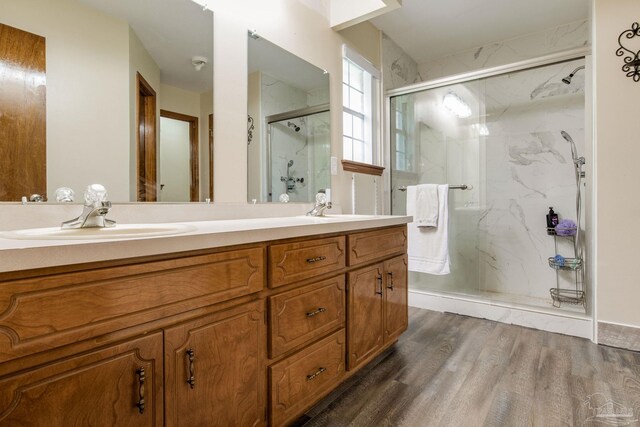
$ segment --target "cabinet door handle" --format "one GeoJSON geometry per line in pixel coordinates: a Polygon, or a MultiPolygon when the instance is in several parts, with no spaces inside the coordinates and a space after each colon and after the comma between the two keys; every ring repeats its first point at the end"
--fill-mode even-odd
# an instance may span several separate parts
{"type": "Polygon", "coordinates": [[[391,290],[394,290],[393,277],[393,272],[388,272],[388,284],[387,288],[391,290]]]}
{"type": "Polygon", "coordinates": [[[382,288],[383,290],[383,277],[381,273],[378,273],[377,277],[377,281],[380,288],[380,290],[375,292],[378,295],[382,295],[383,293],[382,288]]]}
{"type": "Polygon", "coordinates": [[[313,263],[321,261],[326,260],[326,256],[319,256],[315,257],[306,259],[306,262],[309,263],[313,263]]]}
{"type": "Polygon", "coordinates": [[[195,385],[195,369],[194,362],[195,354],[194,350],[190,348],[190,349],[186,350],[186,354],[188,358],[188,362],[189,366],[188,365],[189,376],[186,382],[188,383],[191,389],[193,389],[195,385]]]}
{"type": "Polygon", "coordinates": [[[319,375],[326,371],[326,368],[322,367],[320,367],[317,371],[312,374],[307,375],[306,378],[307,381],[310,381],[314,379],[319,375]]]}
{"type": "Polygon", "coordinates": [[[138,390],[139,398],[137,403],[135,404],[138,409],[140,414],[144,414],[145,404],[145,380],[146,380],[144,367],[143,369],[142,367],[138,369],[137,368],[136,373],[138,377],[138,390]]]}
{"type": "Polygon", "coordinates": [[[319,308],[313,311],[305,313],[308,318],[316,316],[316,315],[321,313],[326,312],[326,308],[320,307],[319,308]]]}

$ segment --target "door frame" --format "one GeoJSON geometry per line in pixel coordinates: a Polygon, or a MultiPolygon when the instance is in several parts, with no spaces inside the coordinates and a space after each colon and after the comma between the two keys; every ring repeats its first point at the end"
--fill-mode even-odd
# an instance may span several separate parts
{"type": "Polygon", "coordinates": [[[157,143],[156,92],[138,71],[136,74],[136,131],[137,175],[137,201],[141,202],[148,201],[157,201],[157,143]]]}
{"type": "Polygon", "coordinates": [[[214,147],[213,118],[213,114],[209,114],[208,119],[209,151],[209,197],[210,201],[214,202],[214,153],[213,149],[214,147]]]}
{"type": "Polygon", "coordinates": [[[186,115],[184,114],[161,109],[160,112],[160,117],[172,119],[189,123],[189,136],[190,158],[190,201],[195,202],[199,201],[199,121],[198,117],[186,115]]]}

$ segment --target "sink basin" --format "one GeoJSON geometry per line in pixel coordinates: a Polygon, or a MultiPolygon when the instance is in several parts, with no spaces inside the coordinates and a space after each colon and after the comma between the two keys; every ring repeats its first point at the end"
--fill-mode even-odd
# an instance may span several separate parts
{"type": "Polygon", "coordinates": [[[23,240],[100,240],[117,239],[138,238],[177,235],[197,230],[194,226],[182,224],[119,224],[112,228],[94,228],[62,229],[58,227],[18,230],[1,233],[0,237],[5,238],[23,240]]]}

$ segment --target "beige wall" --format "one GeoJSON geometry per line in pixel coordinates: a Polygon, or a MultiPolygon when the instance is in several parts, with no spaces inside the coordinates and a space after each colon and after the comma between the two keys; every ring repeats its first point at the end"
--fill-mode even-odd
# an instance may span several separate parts
{"type": "Polygon", "coordinates": [[[640,18],[640,3],[636,0],[595,0],[594,14],[595,36],[594,50],[595,66],[596,167],[597,173],[596,180],[597,238],[596,242],[597,278],[597,320],[640,327],[640,282],[638,270],[638,248],[640,241],[640,198],[635,195],[640,147],[638,137],[640,130],[637,103],[640,98],[640,84],[625,76],[621,69],[623,62],[615,53],[618,47],[617,39],[619,34],[640,18]]]}
{"type": "Polygon", "coordinates": [[[260,70],[248,75],[248,113],[254,120],[253,138],[247,149],[251,154],[248,158],[248,200],[261,200],[262,188],[263,184],[262,179],[261,164],[267,161],[262,159],[261,145],[259,142],[262,138],[262,119],[263,115],[261,107],[261,89],[262,83],[260,70]]]}
{"type": "Polygon", "coordinates": [[[53,200],[53,193],[58,186],[69,186],[81,195],[87,185],[98,182],[106,186],[112,200],[129,200],[129,64],[129,32],[127,23],[106,16],[68,0],[2,0],[0,21],[5,24],[46,37],[47,75],[47,185],[49,198],[53,200]],[[94,98],[103,100],[97,109],[93,102],[94,98]]]}

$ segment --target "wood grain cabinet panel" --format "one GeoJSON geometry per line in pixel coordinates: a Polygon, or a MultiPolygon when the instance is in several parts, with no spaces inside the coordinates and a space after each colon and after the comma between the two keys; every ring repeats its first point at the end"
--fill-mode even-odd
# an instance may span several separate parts
{"type": "Polygon", "coordinates": [[[272,358],[280,355],[300,345],[310,341],[339,327],[344,326],[345,318],[345,281],[344,274],[331,279],[269,297],[269,324],[270,330],[269,353],[272,358]]]}
{"type": "Polygon", "coordinates": [[[348,278],[348,317],[347,322],[348,344],[348,354],[347,361],[349,370],[354,370],[373,358],[384,348],[396,341],[407,328],[408,324],[408,281],[407,258],[406,254],[380,263],[350,272],[348,278]]]}
{"type": "Polygon", "coordinates": [[[350,234],[348,237],[348,266],[354,266],[376,261],[395,255],[406,253],[407,247],[407,236],[406,225],[399,227],[393,227],[376,230],[350,234]]]}
{"type": "Polygon", "coordinates": [[[285,425],[295,419],[305,410],[327,394],[341,382],[345,372],[345,330],[341,330],[314,344],[286,359],[273,365],[269,368],[271,408],[270,414],[271,426],[277,426],[285,425]]]}
{"type": "Polygon", "coordinates": [[[269,267],[270,287],[276,287],[307,279],[344,268],[345,264],[345,236],[335,237],[274,245],[269,247],[269,267]]]}
{"type": "Polygon", "coordinates": [[[405,255],[384,262],[385,275],[384,314],[384,344],[397,340],[400,336],[408,327],[408,257],[405,255]]]}
{"type": "Polygon", "coordinates": [[[383,348],[383,340],[384,304],[383,300],[384,286],[384,267],[383,263],[379,263],[350,272],[348,276],[348,317],[347,321],[348,353],[348,369],[352,370],[374,357],[383,348]]]}
{"type": "Polygon", "coordinates": [[[265,337],[264,301],[255,301],[182,324],[165,330],[165,366],[166,426],[259,426],[265,423],[266,404],[265,337]]]}
{"type": "Polygon", "coordinates": [[[158,332],[147,336],[26,371],[0,379],[0,426],[13,427],[26,426],[59,427],[82,426],[163,426],[163,395],[162,391],[163,373],[162,333],[158,332]]]}
{"type": "Polygon", "coordinates": [[[41,277],[0,283],[0,362],[22,355],[70,343],[115,330],[136,325],[259,291],[264,287],[264,249],[260,247],[200,256],[111,268],[41,277]]]}

